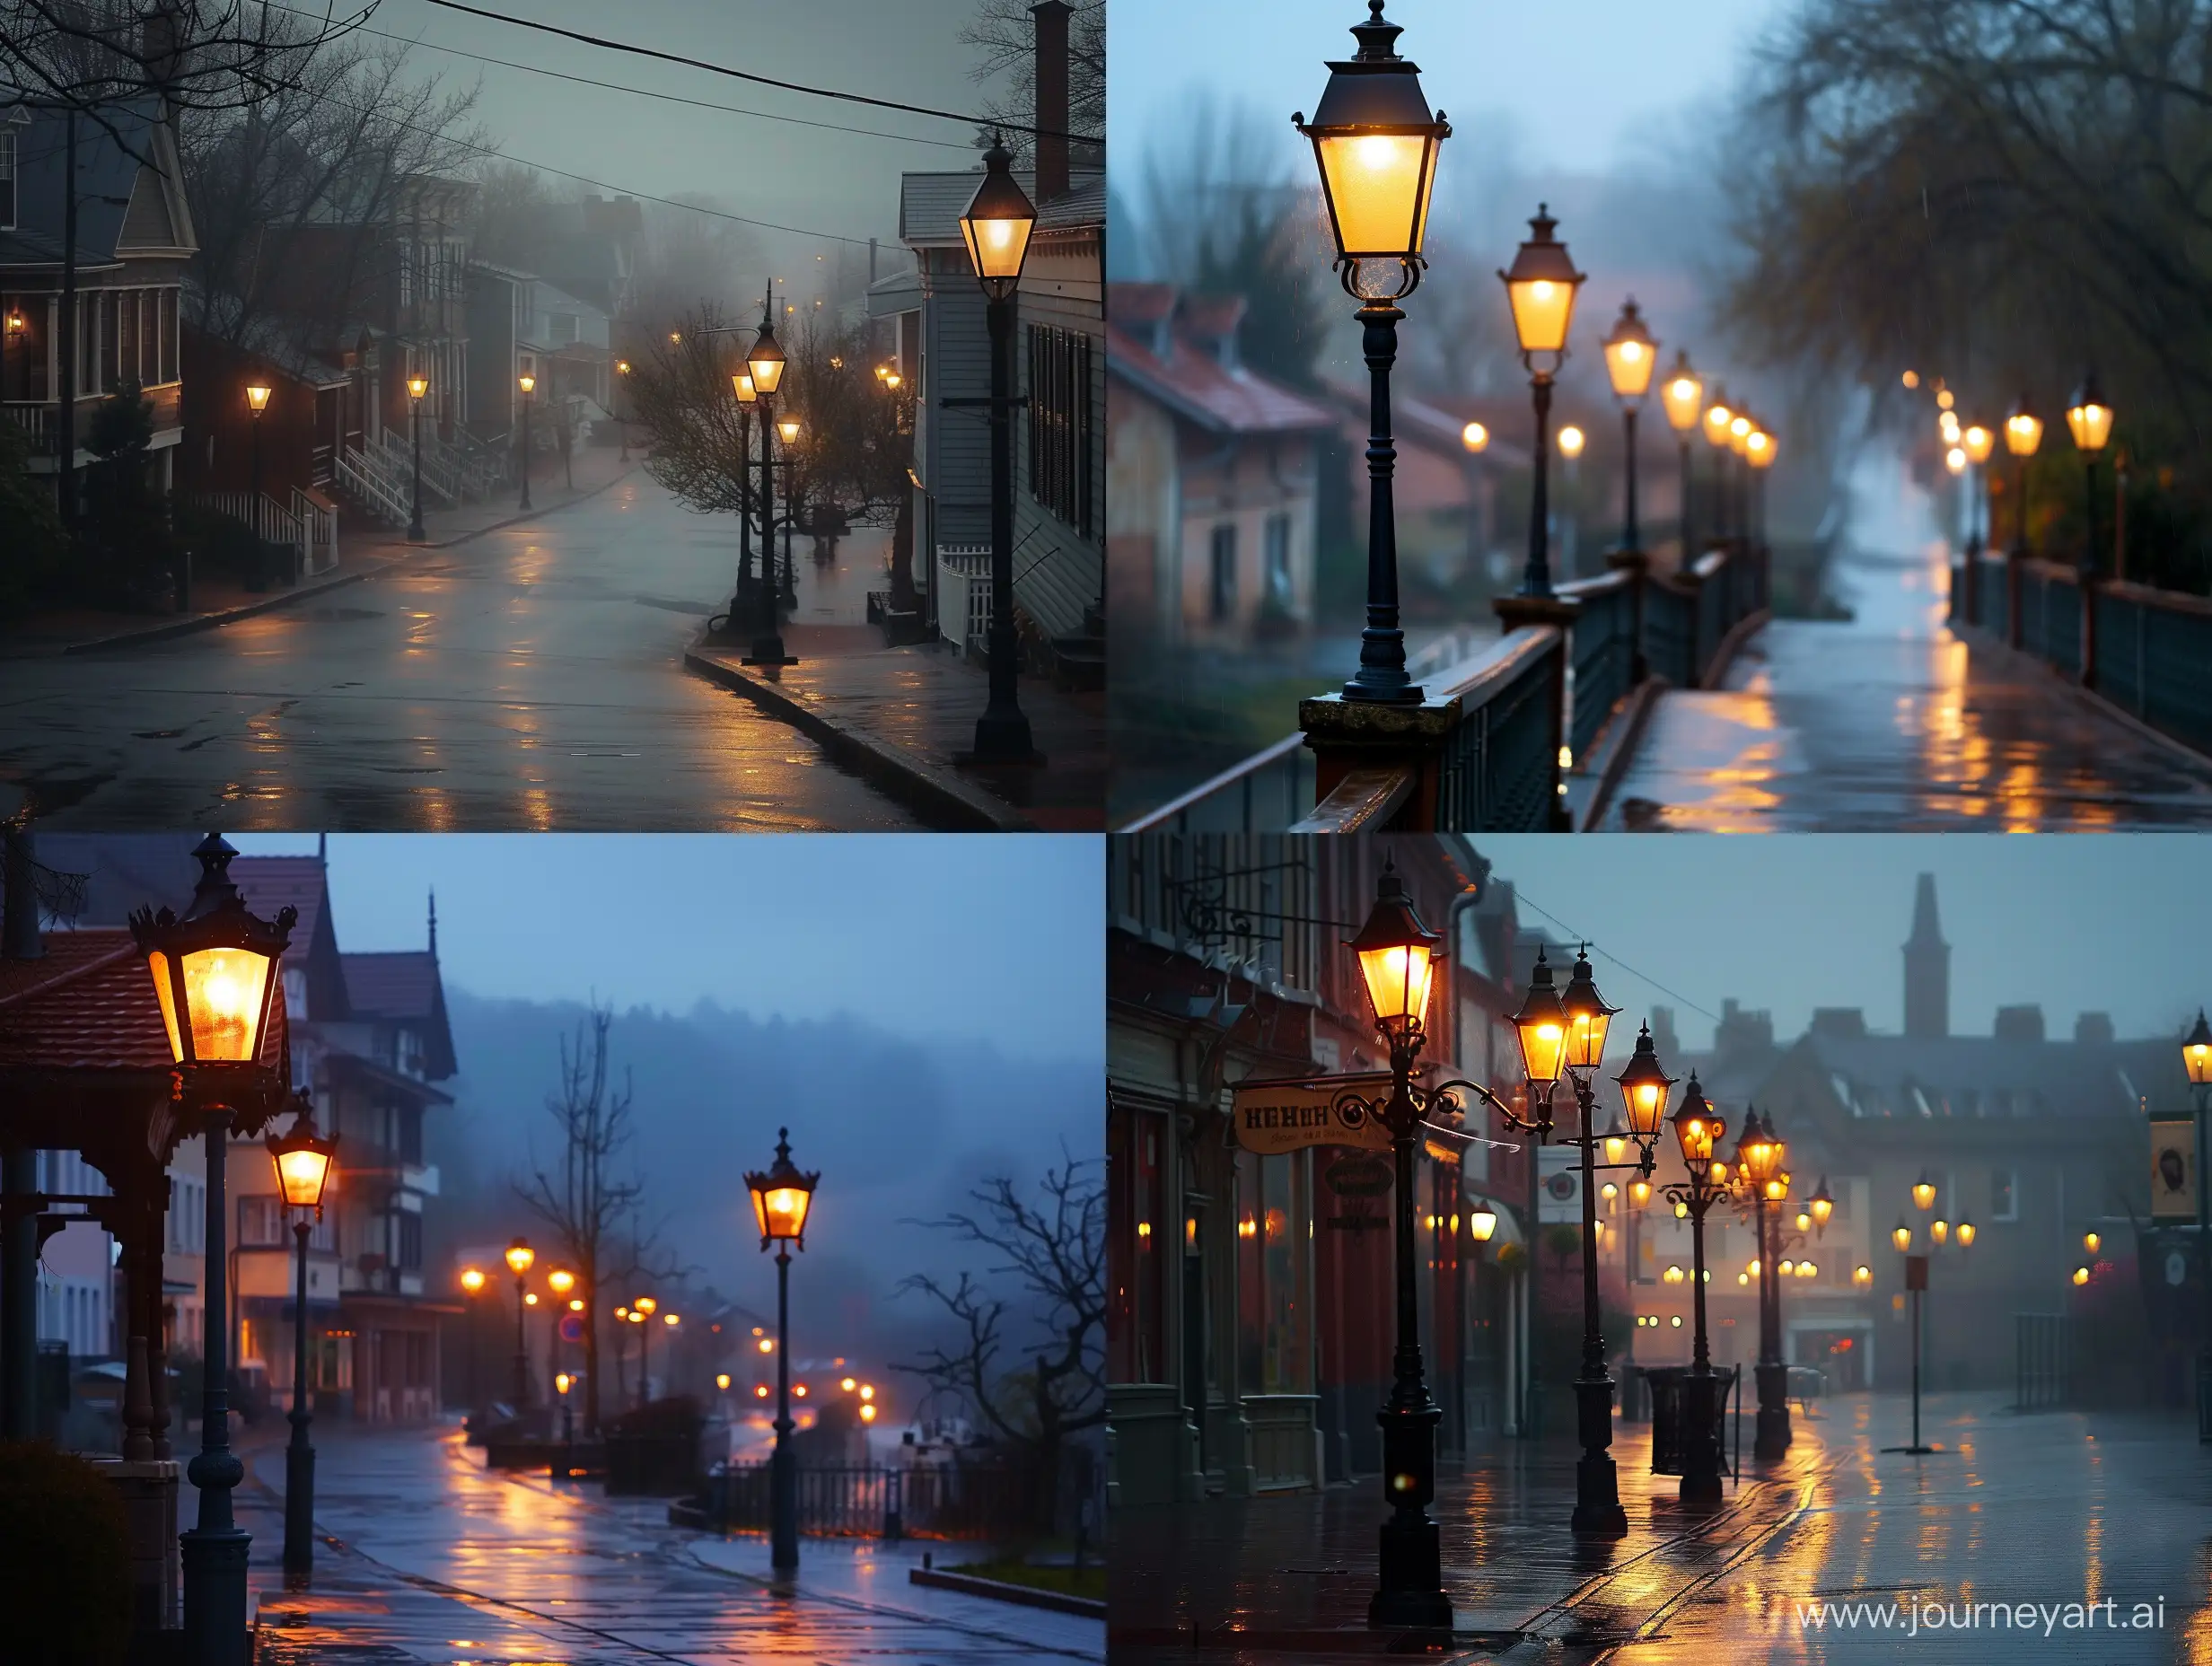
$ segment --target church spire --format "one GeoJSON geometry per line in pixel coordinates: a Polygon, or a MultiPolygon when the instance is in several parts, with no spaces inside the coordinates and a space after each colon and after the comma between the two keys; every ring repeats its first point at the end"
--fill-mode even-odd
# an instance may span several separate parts
{"type": "Polygon", "coordinates": [[[1908,1037],[1943,1038],[1949,1035],[1948,986],[1949,946],[1942,938],[1934,874],[1924,872],[1918,877],[1911,934],[1904,947],[1904,1030],[1908,1037]]]}

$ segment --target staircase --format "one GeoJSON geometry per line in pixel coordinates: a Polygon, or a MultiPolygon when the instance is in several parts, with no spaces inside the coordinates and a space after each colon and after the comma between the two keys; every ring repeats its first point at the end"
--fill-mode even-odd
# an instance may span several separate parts
{"type": "Polygon", "coordinates": [[[404,529],[411,522],[411,487],[406,477],[394,478],[390,469],[387,452],[372,445],[358,451],[340,447],[334,458],[334,482],[365,513],[389,525],[404,529]]]}

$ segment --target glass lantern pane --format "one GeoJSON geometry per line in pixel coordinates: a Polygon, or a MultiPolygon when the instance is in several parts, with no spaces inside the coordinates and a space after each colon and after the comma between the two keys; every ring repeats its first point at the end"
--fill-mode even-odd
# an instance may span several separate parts
{"type": "Polygon", "coordinates": [[[184,1057],[177,1014],[170,960],[165,953],[156,951],[149,954],[149,969],[156,988],[157,997],[171,1051],[172,1062],[182,1063],[184,1057]]]}
{"type": "Polygon", "coordinates": [[[1527,353],[1564,351],[1575,302],[1576,285],[1548,279],[1532,279],[1508,284],[1509,298],[1521,349],[1527,353]]]}
{"type": "Polygon", "coordinates": [[[963,217],[960,224],[972,265],[979,277],[1008,280],[1019,277],[1034,223],[1031,218],[1000,218],[982,219],[963,217]]]}
{"type": "Polygon", "coordinates": [[[1430,145],[1423,135],[1362,134],[1317,138],[1316,147],[1336,221],[1342,254],[1392,257],[1417,253],[1426,224],[1425,194],[1430,145]]]}
{"type": "Polygon", "coordinates": [[[271,962],[268,956],[245,949],[223,947],[191,951],[182,958],[187,1008],[191,1024],[193,1057],[203,1062],[251,1062],[256,1057],[263,1004],[271,962]]]}
{"type": "Polygon", "coordinates": [[[1655,355],[1647,344],[1632,339],[1620,342],[1609,342],[1604,348],[1610,381],[1616,395],[1624,398],[1642,398],[1648,390],[1655,364],[1655,355]]]}

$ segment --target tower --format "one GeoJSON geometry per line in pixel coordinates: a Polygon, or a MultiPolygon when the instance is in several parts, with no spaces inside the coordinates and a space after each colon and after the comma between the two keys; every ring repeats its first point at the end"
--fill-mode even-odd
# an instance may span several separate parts
{"type": "Polygon", "coordinates": [[[1942,939],[1933,874],[1925,872],[1918,875],[1910,936],[1902,950],[1904,964],[1904,1031],[1909,1037],[1942,1038],[1949,1035],[1948,987],[1949,946],[1942,939]]]}

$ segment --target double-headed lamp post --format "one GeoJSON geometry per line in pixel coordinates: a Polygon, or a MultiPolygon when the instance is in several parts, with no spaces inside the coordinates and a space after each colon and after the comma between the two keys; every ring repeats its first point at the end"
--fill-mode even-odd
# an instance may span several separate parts
{"type": "Polygon", "coordinates": [[[1679,1215],[1690,1220],[1692,1233],[1693,1363],[1685,1380],[1682,1407],[1681,1503],[1696,1506],[1715,1506],[1722,1501],[1720,1433],[1716,1391],[1718,1381],[1711,1368],[1707,1313],[1707,1274],[1705,1256],[1705,1217],[1715,1204],[1730,1196],[1727,1163],[1714,1154],[1726,1127],[1724,1119],[1713,1113],[1693,1073],[1672,1123],[1687,1172],[1686,1181],[1663,1188],[1679,1215]]]}
{"type": "Polygon", "coordinates": [[[1020,278],[1038,213],[1013,174],[1011,154],[996,136],[984,156],[985,171],[959,222],[972,268],[986,297],[990,364],[987,413],[990,443],[991,617],[988,636],[988,690],[986,707],[977,721],[970,762],[1023,766],[1040,761],[1018,692],[1020,640],[1014,617],[1014,581],[1013,413],[1018,402],[1014,386],[1014,342],[1020,278]]]}
{"type": "Polygon", "coordinates": [[[1330,76],[1311,121],[1295,112],[1293,124],[1312,145],[1336,251],[1334,268],[1345,291],[1355,301],[1370,379],[1370,436],[1366,450],[1370,483],[1366,609],[1358,669],[1340,691],[1347,702],[1419,705],[1423,693],[1408,671],[1400,618],[1393,489],[1395,454],[1389,393],[1403,300],[1417,289],[1425,267],[1425,234],[1439,149],[1452,131],[1441,110],[1432,112],[1420,86],[1418,66],[1395,53],[1400,28],[1384,18],[1382,0],[1369,0],[1369,17],[1350,29],[1358,45],[1351,59],[1329,61],[1330,76]]]}
{"type": "Polygon", "coordinates": [[[2010,552],[2016,559],[2029,554],[2026,462],[2039,449],[2045,425],[2024,392],[2014,404],[2004,426],[2006,449],[2014,460],[2014,534],[2010,552]]]}
{"type": "Polygon", "coordinates": [[[514,1363],[514,1390],[517,1412],[526,1410],[530,1401],[530,1370],[524,1322],[527,1307],[526,1276],[534,1262],[536,1254],[524,1237],[517,1235],[505,1251],[504,1258],[514,1278],[516,1299],[515,1351],[514,1363]]]}
{"type": "Polygon", "coordinates": [[[1641,553],[1637,513],[1637,426],[1639,409],[1652,382],[1659,344],[1650,334],[1633,297],[1629,297],[1602,346],[1611,386],[1621,407],[1624,438],[1625,470],[1624,521],[1620,553],[1634,556],[1641,553]]]}
{"type": "MultiPolygon", "coordinates": [[[[773,328],[772,289],[765,299],[761,326],[747,355],[746,370],[761,412],[760,505],[761,572],[754,592],[758,625],[751,652],[743,659],[745,664],[778,667],[799,662],[786,653],[781,635],[777,588],[774,582],[774,461],[771,430],[775,427],[774,406],[787,364],[787,355],[776,337],[773,328]]],[[[741,406],[745,402],[740,389],[741,406]]]]}
{"type": "Polygon", "coordinates": [[[1780,1346],[1780,1279],[1775,1271],[1780,1252],[1778,1226],[1770,1230],[1769,1205],[1783,1201],[1773,1190],[1782,1173],[1786,1147],[1773,1128],[1770,1116],[1763,1120],[1755,1109],[1748,1111],[1736,1151],[1742,1196],[1751,1205],[1754,1217],[1756,1253],[1762,1275],[1759,1293],[1759,1351],[1755,1372],[1758,1404],[1754,1453],[1762,1461],[1782,1459],[1793,1440],[1787,1402],[1786,1370],[1780,1346]]]}
{"type": "Polygon", "coordinates": [[[1549,567],[1549,426],[1554,381],[1567,355],[1567,345],[1577,292],[1585,276],[1576,269],[1567,247],[1553,236],[1558,223],[1548,215],[1548,205],[1540,203],[1539,214],[1531,220],[1532,236],[1519,246],[1512,268],[1498,273],[1506,288],[1519,350],[1531,379],[1535,426],[1528,554],[1518,597],[1548,601],[1554,597],[1549,567]]]}
{"type": "Polygon", "coordinates": [[[308,1244],[314,1222],[320,1221],[338,1137],[318,1138],[313,1126],[312,1100],[302,1092],[294,1097],[296,1116],[288,1135],[266,1138],[285,1206],[297,1212],[293,1229],[295,1241],[294,1383],[289,1420],[293,1429],[286,1453],[284,1569],[288,1583],[304,1583],[312,1573],[314,1453],[308,1433],[312,1415],[309,1399],[308,1244]]]}
{"type": "Polygon", "coordinates": [[[2204,1320],[2197,1365],[2197,1402],[2200,1442],[2212,1442],[2212,1185],[2208,1185],[2204,1165],[2208,1148],[2208,1120],[2212,1120],[2212,1027],[2201,1007],[2194,1025],[2182,1043],[2183,1063],[2191,1088],[2195,1116],[2196,1210],[2200,1276],[2204,1287],[2204,1320]]]}
{"type": "MultiPolygon", "coordinates": [[[[2101,570],[2096,493],[2096,460],[2109,441],[2115,414],[2105,399],[2094,372],[2086,375],[2070,400],[2066,415],[2069,433],[2084,461],[2085,483],[2086,539],[2078,569],[2085,581],[2093,580],[2101,570]]],[[[2089,617],[2088,604],[2084,601],[2085,618],[2089,617]]]]}
{"type": "Polygon", "coordinates": [[[143,908],[130,917],[134,941],[146,959],[175,1064],[182,1109],[204,1132],[206,1155],[201,1447],[186,1471],[199,1497],[197,1525],[180,1535],[185,1654],[191,1666],[246,1666],[249,1535],[236,1526],[232,1495],[244,1470],[228,1444],[227,1378],[230,1356],[225,1152],[233,1117],[259,1118],[282,1101],[282,1074],[261,1061],[262,1044],[296,911],[286,906],[271,923],[253,915],[226,872],[236,852],[212,833],[195,850],[202,872],[184,916],[143,908]]]}
{"type": "Polygon", "coordinates": [[[412,495],[411,516],[407,536],[411,542],[425,542],[427,537],[423,517],[421,481],[421,407],[429,387],[427,376],[415,373],[406,380],[410,403],[412,438],[412,495]]]}
{"type": "Polygon", "coordinates": [[[536,379],[533,373],[525,372],[518,376],[517,384],[522,397],[521,454],[521,492],[518,509],[529,513],[532,507],[530,492],[531,463],[531,418],[536,379]]]}
{"type": "Polygon", "coordinates": [[[794,1573],[799,1565],[795,1465],[790,1440],[794,1426],[790,1413],[791,1392],[788,1337],[788,1271],[793,1247],[803,1250],[803,1231],[821,1174],[800,1171],[791,1161],[787,1128],[780,1128],[775,1162],[764,1172],[750,1172],[745,1177],[764,1252],[775,1246],[777,1276],[777,1325],[775,1350],[777,1364],[776,1439],[771,1463],[771,1515],[772,1567],[779,1573],[794,1573]]]}
{"type": "Polygon", "coordinates": [[[1680,460],[1681,526],[1681,569],[1686,572],[1694,565],[1697,555],[1692,530],[1693,485],[1690,442],[1700,427],[1705,386],[1692,366],[1685,350],[1678,349],[1677,359],[1662,387],[1661,399],[1669,425],[1677,436],[1680,460]]]}

